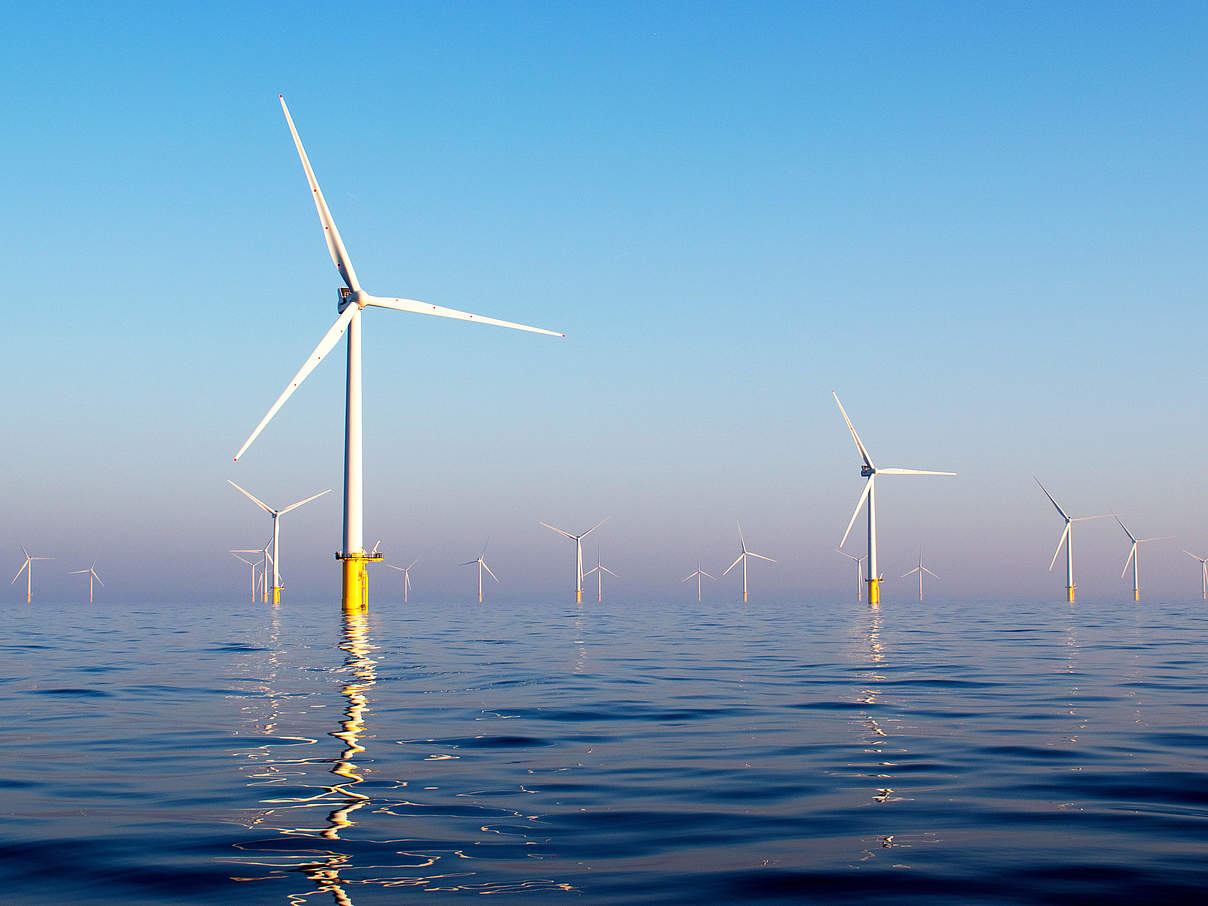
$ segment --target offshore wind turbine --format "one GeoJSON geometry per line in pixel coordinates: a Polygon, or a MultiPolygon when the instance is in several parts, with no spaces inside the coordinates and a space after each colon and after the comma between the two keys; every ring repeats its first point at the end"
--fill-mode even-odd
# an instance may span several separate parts
{"type": "Polygon", "coordinates": [[[89,577],[89,602],[93,604],[93,586],[94,580],[104,586],[103,582],[95,570],[96,558],[88,569],[72,571],[68,574],[87,574],[89,577]]]}
{"type": "Polygon", "coordinates": [[[1204,600],[1208,602],[1208,558],[1203,558],[1188,551],[1184,550],[1187,555],[1197,560],[1201,563],[1202,571],[1202,591],[1204,600]]]}
{"type": "Polygon", "coordinates": [[[876,535],[875,481],[876,475],[915,475],[956,476],[956,472],[893,468],[876,468],[835,392],[832,392],[862,458],[861,474],[867,480],[839,547],[843,546],[862,507],[867,499],[868,541],[868,582],[870,604],[879,604],[881,575],[878,569],[876,535]]]}
{"type": "Polygon", "coordinates": [[[913,569],[904,574],[899,578],[905,578],[913,574],[917,573],[919,578],[919,600],[921,603],[924,599],[923,592],[923,574],[926,573],[939,581],[940,577],[923,565],[921,558],[921,550],[920,552],[917,566],[913,569]]]}
{"type": "Polygon", "coordinates": [[[318,184],[284,99],[281,95],[280,102],[314,200],[330,256],[345,285],[339,288],[338,317],[233,458],[238,460],[299,385],[334,347],[342,335],[347,332],[347,351],[345,431],[344,512],[342,550],[336,556],[342,563],[342,605],[345,610],[363,611],[368,605],[367,563],[381,561],[381,554],[365,553],[363,535],[363,452],[361,314],[367,306],[476,322],[554,336],[566,336],[557,332],[477,315],[409,299],[373,296],[362,289],[333,218],[318,184]]]}
{"type": "Polygon", "coordinates": [[[229,552],[237,559],[251,567],[251,602],[255,604],[256,598],[256,570],[258,565],[255,561],[249,560],[239,555],[247,553],[264,555],[266,551],[259,549],[255,550],[230,550],[229,552]]]}
{"type": "Polygon", "coordinates": [[[478,595],[478,602],[483,603],[483,573],[484,569],[498,584],[499,581],[484,560],[485,551],[489,542],[489,537],[478,558],[459,565],[464,566],[477,565],[478,595]]]}
{"type": "Polygon", "coordinates": [[[1061,508],[1040,481],[1034,476],[1037,483],[1065,521],[1065,526],[1061,537],[1055,550],[1049,569],[1051,572],[1061,551],[1062,544],[1065,543],[1066,553],[1067,579],[1067,602],[1071,603],[1075,602],[1075,595],[1076,585],[1074,579],[1074,574],[1072,548],[1072,526],[1074,522],[1100,518],[1106,518],[1109,514],[1099,514],[1091,516],[1072,517],[1061,508]]]}
{"type": "Polygon", "coordinates": [[[27,603],[32,603],[32,561],[53,560],[53,557],[39,557],[31,556],[27,550],[22,546],[21,549],[24,555],[25,559],[17,573],[9,583],[14,585],[16,581],[20,576],[24,571],[27,578],[27,603]]]}
{"type": "Polygon", "coordinates": [[[279,552],[279,517],[332,491],[330,488],[313,495],[307,498],[280,509],[275,509],[269,506],[241,487],[228,479],[228,483],[243,494],[272,517],[273,532],[272,537],[272,549],[273,575],[272,598],[273,603],[280,603],[281,584],[278,564],[279,552]]]}
{"type": "Polygon", "coordinates": [[[575,543],[576,549],[576,603],[582,603],[582,585],[584,576],[582,548],[582,539],[589,535],[611,517],[606,517],[583,533],[575,535],[541,521],[539,524],[560,534],[575,543]]]}
{"type": "Polygon", "coordinates": [[[1133,569],[1134,591],[1134,601],[1140,601],[1139,573],[1139,546],[1144,543],[1159,540],[1167,540],[1169,536],[1154,537],[1139,539],[1134,536],[1124,524],[1118,514],[1112,514],[1132,543],[1129,555],[1122,570],[1121,579],[1125,576],[1131,563],[1133,569]]]}
{"type": "Polygon", "coordinates": [[[701,578],[704,577],[716,581],[716,577],[702,570],[700,566],[700,562],[698,559],[696,570],[680,581],[687,582],[694,578],[697,580],[698,602],[702,601],[701,590],[701,578]]]}
{"type": "Polygon", "coordinates": [[[598,602],[602,602],[602,575],[606,572],[615,578],[617,575],[602,564],[598,546],[597,551],[597,565],[585,573],[584,577],[591,575],[592,573],[596,573],[598,578],[598,602]]]}
{"type": "Polygon", "coordinates": [[[743,603],[748,602],[748,573],[747,560],[752,557],[774,563],[778,562],[771,558],[749,551],[746,547],[740,523],[737,523],[740,540],[740,555],[723,573],[724,577],[741,562],[742,566],[743,588],[743,603]]]}
{"type": "Polygon", "coordinates": [[[858,602],[862,601],[863,581],[863,562],[866,555],[857,557],[839,549],[835,550],[841,555],[855,562],[857,566],[857,598],[858,602]]]}
{"type": "Polygon", "coordinates": [[[408,599],[410,587],[409,570],[418,562],[420,558],[416,558],[406,567],[400,567],[389,564],[382,564],[403,574],[403,599],[404,603],[408,603],[408,599]]]}

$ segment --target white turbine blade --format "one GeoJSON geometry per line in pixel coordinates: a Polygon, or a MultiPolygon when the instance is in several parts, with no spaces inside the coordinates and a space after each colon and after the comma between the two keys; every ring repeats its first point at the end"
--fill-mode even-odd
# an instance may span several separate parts
{"type": "Polygon", "coordinates": [[[10,582],[10,584],[14,584],[19,577],[29,565],[29,559],[28,556],[19,569],[17,573],[10,582]]]}
{"type": "Polygon", "coordinates": [[[942,579],[933,572],[924,566],[922,570],[932,577],[938,579],[942,579]]]}
{"type": "Polygon", "coordinates": [[[51,557],[30,557],[29,559],[32,561],[53,560],[57,558],[51,557]]]}
{"type": "Polygon", "coordinates": [[[467,561],[463,563],[459,564],[459,566],[475,565],[480,561],[475,560],[473,561],[467,561]]]}
{"type": "Polygon", "coordinates": [[[1034,478],[1042,490],[1063,518],[1069,520],[1070,518],[1068,514],[1060,507],[1052,496],[1035,475],[1034,478]]]}
{"type": "Polygon", "coordinates": [[[1082,521],[1101,518],[1106,518],[1113,515],[1109,513],[1107,514],[1101,514],[1086,516],[1072,517],[1071,521],[1082,521]]]}
{"type": "Polygon", "coordinates": [[[571,540],[576,540],[575,536],[558,528],[543,522],[539,522],[539,524],[558,533],[571,540]]]}
{"type": "Polygon", "coordinates": [[[1134,541],[1121,573],[1121,578],[1125,578],[1124,577],[1137,552],[1137,542],[1134,541]]]}
{"type": "Polygon", "coordinates": [[[851,518],[839,546],[842,547],[852,528],[856,519],[868,496],[874,480],[875,476],[870,476],[863,489],[851,518]]]}
{"type": "Polygon", "coordinates": [[[238,560],[242,562],[247,565],[255,567],[253,566],[257,565],[252,561],[247,560],[234,551],[229,552],[238,560]]]}
{"type": "Polygon", "coordinates": [[[389,298],[366,295],[362,297],[367,305],[395,310],[436,316],[485,324],[558,337],[565,337],[564,333],[466,312],[415,300],[400,298],[389,298]]]}
{"type": "Polygon", "coordinates": [[[1137,543],[1138,539],[1135,538],[1123,523],[1118,514],[1112,513],[1113,516],[1132,542],[1137,543]]]}
{"type": "Polygon", "coordinates": [[[685,582],[689,581],[697,576],[699,571],[694,572],[680,581],[685,582]]]}
{"type": "Polygon", "coordinates": [[[488,536],[485,542],[479,558],[481,560],[485,555],[485,551],[489,545],[490,536],[488,536]]]}
{"type": "Polygon", "coordinates": [[[382,565],[400,572],[406,572],[406,568],[396,566],[389,564],[382,564],[382,565]]]}
{"type": "Polygon", "coordinates": [[[892,468],[877,469],[877,474],[882,475],[922,475],[945,476],[955,476],[959,473],[945,471],[921,470],[914,469],[892,468]]]}
{"type": "Polygon", "coordinates": [[[769,562],[778,562],[774,559],[763,555],[747,551],[748,556],[763,560],[769,562]]]}
{"type": "Polygon", "coordinates": [[[1202,562],[1207,558],[1202,558],[1190,552],[1183,548],[1183,552],[1194,559],[1202,562]]]}
{"type": "Polygon", "coordinates": [[[740,536],[740,547],[743,552],[746,552],[745,543],[745,539],[742,531],[740,522],[736,519],[736,524],[739,536],[740,536]]]}
{"type": "Polygon", "coordinates": [[[1147,538],[1137,539],[1137,543],[1144,543],[1159,540],[1171,540],[1174,536],[1158,536],[1147,538]]]}
{"type": "Polygon", "coordinates": [[[262,509],[271,515],[276,515],[274,510],[249,492],[232,481],[228,479],[227,483],[243,494],[262,509]]]}
{"type": "MultiPolygon", "coordinates": [[[[328,493],[333,492],[330,488],[288,506],[279,511],[279,515],[287,513],[328,493]]],[[[373,551],[376,552],[376,545],[373,551]]]]}
{"type": "Polygon", "coordinates": [[[836,552],[849,559],[849,560],[858,561],[863,559],[863,557],[857,557],[841,550],[836,548],[836,552]]]}
{"type": "Polygon", "coordinates": [[[30,555],[27,549],[26,550],[23,546],[19,546],[23,553],[23,554],[27,560],[30,559],[30,555]]]}
{"type": "Polygon", "coordinates": [[[603,570],[603,572],[607,573],[615,578],[619,578],[615,573],[608,568],[604,566],[599,566],[598,568],[603,570]]]}
{"type": "Polygon", "coordinates": [[[833,395],[840,409],[842,415],[852,435],[863,461],[868,468],[875,469],[866,450],[845,410],[837,396],[837,392],[833,391],[833,395]]]}
{"type": "Polygon", "coordinates": [[[491,577],[493,579],[498,583],[499,581],[488,565],[482,560],[482,566],[491,577]]]}
{"type": "Polygon", "coordinates": [[[104,584],[100,576],[90,569],[90,571],[94,579],[95,578],[97,582],[104,586],[104,584]]]}
{"type": "Polygon", "coordinates": [[[581,539],[585,537],[593,532],[608,520],[611,517],[606,517],[577,537],[581,539]]]}
{"type": "Polygon", "coordinates": [[[598,571],[599,567],[594,567],[588,571],[583,573],[583,578],[586,578],[592,574],[598,571]]]}
{"type": "Polygon", "coordinates": [[[85,569],[81,570],[75,571],[69,571],[69,574],[85,574],[89,572],[89,570],[85,569]]]}
{"type": "Polygon", "coordinates": [[[349,304],[337,319],[312,352],[304,364],[287,386],[236,454],[234,460],[238,460],[248,448],[267,424],[303,381],[335,345],[351,322],[361,311],[355,304],[349,304]]]}
{"type": "MultiPolygon", "coordinates": [[[[378,539],[372,549],[370,554],[377,554],[379,548],[381,543],[381,539],[378,539]]],[[[315,495],[318,496],[320,495],[315,495]]],[[[315,498],[310,498],[313,499],[315,498]]]]}
{"type": "Polygon", "coordinates": [[[1070,522],[1067,522],[1060,538],[1048,571],[1051,571],[1061,550],[1062,545],[1065,541],[1066,537],[1070,531],[1070,522]]]}
{"type": "Polygon", "coordinates": [[[741,562],[746,555],[744,551],[724,572],[723,571],[723,576],[727,575],[736,566],[741,562]]]}
{"type": "Polygon", "coordinates": [[[418,563],[420,559],[419,557],[416,557],[406,569],[408,569],[408,570],[418,563]]]}
{"type": "Polygon", "coordinates": [[[282,94],[280,102],[305,172],[324,232],[324,236],[332,259],[348,287],[355,292],[360,290],[355,273],[336,226],[314,174],[282,94]]]}
{"type": "Polygon", "coordinates": [[[915,567],[906,573],[901,575],[900,578],[905,578],[915,573],[920,571],[920,567],[915,567]]]}

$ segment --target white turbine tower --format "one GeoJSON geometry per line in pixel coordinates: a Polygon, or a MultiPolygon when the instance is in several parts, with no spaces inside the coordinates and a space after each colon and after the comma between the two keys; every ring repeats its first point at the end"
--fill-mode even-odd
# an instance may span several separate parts
{"type": "Polygon", "coordinates": [[[68,574],[87,574],[89,577],[89,602],[93,603],[94,580],[104,586],[103,582],[95,570],[96,558],[88,569],[72,571],[68,574]]]}
{"type": "Polygon", "coordinates": [[[390,568],[403,573],[403,602],[408,603],[410,587],[409,570],[418,562],[420,558],[416,558],[406,567],[400,567],[389,564],[382,564],[390,568]]]}
{"type": "Polygon", "coordinates": [[[704,577],[716,581],[716,577],[702,570],[700,566],[700,561],[698,560],[696,570],[680,581],[685,583],[694,578],[697,580],[698,602],[702,601],[701,588],[701,578],[704,577]]]}
{"type": "Polygon", "coordinates": [[[330,255],[345,284],[339,291],[338,317],[233,458],[237,461],[290,396],[347,331],[346,405],[343,549],[336,556],[342,563],[342,604],[345,610],[365,610],[368,602],[366,563],[382,559],[380,555],[365,553],[363,539],[363,463],[361,313],[369,306],[470,321],[554,336],[565,336],[556,332],[486,317],[403,298],[376,297],[362,290],[333,218],[317,182],[282,95],[281,105],[309,184],[330,255]]]}
{"type": "Polygon", "coordinates": [[[867,479],[852,517],[838,547],[842,547],[862,507],[867,499],[868,541],[868,570],[869,604],[879,604],[881,575],[878,569],[876,535],[875,481],[876,475],[917,475],[956,476],[956,472],[923,470],[899,468],[876,468],[872,463],[868,453],[852,424],[836,394],[832,392],[862,458],[861,475],[867,479]]]}
{"type": "Polygon", "coordinates": [[[240,549],[228,551],[237,559],[251,567],[251,602],[255,604],[256,598],[256,572],[258,564],[254,561],[245,558],[240,554],[259,554],[264,555],[265,551],[261,549],[251,550],[240,549]]]}
{"type": "Polygon", "coordinates": [[[499,581],[484,560],[485,552],[489,543],[489,537],[480,555],[477,559],[465,562],[459,565],[464,566],[477,565],[477,576],[478,602],[483,603],[483,573],[484,569],[498,584],[499,581]]]}
{"type": "Polygon", "coordinates": [[[1184,549],[1184,553],[1201,563],[1202,571],[1202,592],[1204,601],[1208,601],[1208,558],[1200,557],[1184,549]]]}
{"type": "Polygon", "coordinates": [[[27,578],[27,603],[32,603],[32,561],[53,560],[53,557],[39,557],[31,556],[27,550],[22,546],[21,549],[24,555],[25,559],[17,573],[9,583],[14,585],[16,581],[20,576],[24,571],[27,578]]]}
{"type": "Polygon", "coordinates": [[[723,573],[724,577],[741,562],[742,566],[743,588],[743,603],[748,602],[748,573],[747,560],[752,557],[774,563],[778,562],[771,558],[749,551],[746,547],[740,523],[737,523],[740,540],[740,555],[723,573]]]}
{"type": "Polygon", "coordinates": [[[281,588],[279,569],[279,517],[331,492],[330,488],[302,500],[280,509],[275,509],[269,506],[241,487],[228,479],[228,483],[243,494],[272,517],[273,532],[272,537],[272,554],[273,572],[272,603],[279,603],[281,588]]]}
{"type": "Polygon", "coordinates": [[[597,548],[597,565],[590,570],[583,574],[585,578],[595,572],[598,578],[598,602],[602,602],[602,574],[607,573],[615,578],[618,576],[608,568],[601,564],[599,548],[597,548]]]}
{"type": "Polygon", "coordinates": [[[582,603],[582,585],[584,576],[582,548],[582,539],[589,535],[611,517],[606,517],[583,533],[575,535],[541,521],[539,524],[560,534],[575,543],[576,549],[576,603],[582,603]]]}
{"type": "Polygon", "coordinates": [[[921,558],[921,550],[920,552],[917,566],[913,569],[904,574],[899,578],[904,578],[917,573],[919,578],[919,600],[921,603],[924,599],[923,590],[923,574],[926,573],[939,581],[940,577],[923,565],[921,558]]]}
{"type": "Polygon", "coordinates": [[[1075,595],[1076,585],[1074,579],[1074,574],[1072,548],[1072,523],[1106,517],[1112,514],[1099,514],[1091,516],[1072,517],[1061,508],[1040,481],[1034,476],[1037,483],[1065,521],[1065,526],[1061,537],[1055,550],[1049,569],[1051,572],[1061,551],[1062,544],[1065,543],[1066,553],[1067,579],[1067,602],[1071,603],[1075,602],[1075,595]]]}
{"type": "Polygon", "coordinates": [[[1140,601],[1139,573],[1139,545],[1156,540],[1168,540],[1169,536],[1154,537],[1139,539],[1134,536],[1124,524],[1118,514],[1113,514],[1120,526],[1132,543],[1129,555],[1122,570],[1121,579],[1125,576],[1131,563],[1133,569],[1134,591],[1134,601],[1140,601]]]}
{"type": "Polygon", "coordinates": [[[836,549],[841,555],[855,562],[857,566],[857,598],[858,602],[862,601],[863,581],[863,562],[867,555],[857,557],[839,549],[836,549]]]}

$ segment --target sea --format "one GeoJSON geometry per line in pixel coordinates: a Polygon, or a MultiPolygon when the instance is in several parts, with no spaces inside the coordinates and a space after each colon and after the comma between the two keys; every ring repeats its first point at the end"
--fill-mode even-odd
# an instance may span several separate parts
{"type": "Polygon", "coordinates": [[[436,904],[469,902],[647,904],[811,903],[1068,904],[1208,903],[1208,606],[1201,602],[862,602],[409,603],[382,597],[364,615],[344,616],[336,602],[121,605],[114,602],[0,605],[0,902],[18,904],[436,904]]]}

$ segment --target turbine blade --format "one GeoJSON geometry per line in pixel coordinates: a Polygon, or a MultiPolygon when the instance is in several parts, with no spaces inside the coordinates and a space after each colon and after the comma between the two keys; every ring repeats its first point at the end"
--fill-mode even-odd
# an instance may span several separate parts
{"type": "Polygon", "coordinates": [[[740,536],[740,545],[741,549],[745,552],[746,551],[745,544],[745,539],[742,531],[740,522],[736,519],[736,524],[739,536],[740,536]]]}
{"type": "Polygon", "coordinates": [[[406,568],[408,570],[418,563],[421,557],[417,557],[406,568]]]}
{"type": "Polygon", "coordinates": [[[249,492],[232,481],[228,479],[227,483],[243,494],[262,509],[271,515],[276,515],[274,510],[249,492]]]}
{"type": "Polygon", "coordinates": [[[868,496],[876,475],[869,477],[863,489],[851,518],[839,546],[842,547],[852,528],[856,519],[868,496]]]}
{"type": "Polygon", "coordinates": [[[575,540],[575,536],[558,528],[543,522],[539,522],[539,524],[558,533],[571,540],[575,540]]]}
{"type": "Polygon", "coordinates": [[[475,565],[480,561],[475,560],[473,561],[467,561],[463,563],[459,564],[459,566],[475,565]]]}
{"type": "Polygon", "coordinates": [[[442,317],[472,322],[558,337],[565,337],[564,333],[475,314],[420,301],[402,298],[390,298],[365,295],[364,299],[367,305],[394,310],[442,317]]]}
{"type": "Polygon", "coordinates": [[[686,582],[697,576],[697,572],[694,572],[680,581],[686,582]]]}
{"type": "Polygon", "coordinates": [[[69,574],[85,574],[89,572],[89,570],[85,569],[84,570],[70,571],[69,570],[69,574]]]}
{"type": "Polygon", "coordinates": [[[608,568],[604,566],[597,567],[605,572],[614,577],[619,577],[613,571],[608,568]]]}
{"type": "Polygon", "coordinates": [[[493,579],[498,583],[499,581],[488,565],[483,560],[482,566],[491,577],[493,579]]]}
{"type": "Polygon", "coordinates": [[[901,575],[900,578],[904,578],[909,576],[919,571],[919,567],[915,567],[906,573],[901,575]]]}
{"type": "Polygon", "coordinates": [[[402,567],[395,566],[391,564],[382,564],[382,565],[397,571],[406,572],[406,570],[402,567]]]}
{"type": "Polygon", "coordinates": [[[868,468],[875,469],[866,450],[845,410],[837,396],[837,392],[833,391],[833,395],[840,409],[842,415],[853,437],[863,461],[868,468]]]}
{"type": "Polygon", "coordinates": [[[1113,512],[1112,514],[1122,529],[1133,543],[1137,543],[1138,539],[1135,538],[1123,523],[1118,514],[1113,512]]]}
{"type": "Polygon", "coordinates": [[[723,576],[727,575],[736,566],[742,561],[745,555],[745,551],[744,554],[740,554],[740,556],[723,572],[723,576]]]}
{"type": "Polygon", "coordinates": [[[945,476],[956,476],[958,473],[947,471],[919,470],[915,469],[892,468],[877,469],[877,474],[886,475],[922,475],[945,476]]]}
{"type": "Polygon", "coordinates": [[[1060,507],[1052,496],[1038,479],[1034,475],[1034,479],[1062,517],[1068,520],[1070,519],[1069,515],[1060,507]]]}
{"type": "Polygon", "coordinates": [[[103,581],[99,575],[92,571],[92,575],[96,580],[99,584],[100,583],[103,587],[104,585],[103,581]]]}
{"type": "Polygon", "coordinates": [[[1086,516],[1072,517],[1071,521],[1082,521],[1101,518],[1106,518],[1114,514],[1107,513],[1109,514],[1101,514],[1086,516]]]}
{"type": "Polygon", "coordinates": [[[703,576],[712,580],[716,580],[716,578],[710,574],[702,570],[699,573],[703,576]]]}
{"type": "Polygon", "coordinates": [[[15,583],[17,579],[24,571],[29,565],[29,558],[27,558],[9,584],[15,583]]]}
{"type": "Polygon", "coordinates": [[[1062,545],[1065,541],[1066,537],[1070,531],[1070,522],[1067,521],[1064,529],[1057,546],[1052,560],[1049,569],[1051,572],[1061,549],[1062,545]]]}
{"type": "Polygon", "coordinates": [[[314,174],[287,106],[281,94],[280,102],[305,172],[324,232],[324,237],[332,259],[349,289],[355,292],[360,290],[355,273],[336,226],[314,174]]]}
{"type": "Polygon", "coordinates": [[[938,580],[942,578],[940,577],[926,567],[922,567],[922,570],[932,577],[938,580]]]}
{"type": "Polygon", "coordinates": [[[747,556],[753,557],[759,559],[769,562],[778,562],[774,559],[763,555],[747,551],[747,556]]]}
{"type": "Polygon", "coordinates": [[[1137,551],[1137,543],[1134,541],[1121,573],[1121,578],[1124,578],[1129,566],[1132,562],[1137,551]]]}
{"type": "Polygon", "coordinates": [[[608,520],[611,517],[606,517],[577,537],[581,539],[585,537],[593,532],[608,520]]]}
{"type": "Polygon", "coordinates": [[[598,571],[599,567],[593,567],[592,569],[587,571],[583,573],[583,579],[598,571]]]}
{"type": "Polygon", "coordinates": [[[360,310],[355,304],[349,304],[320,341],[301,368],[293,378],[236,454],[234,460],[238,460],[248,448],[271,419],[304,380],[335,345],[353,318],[359,314],[360,310]]]}

